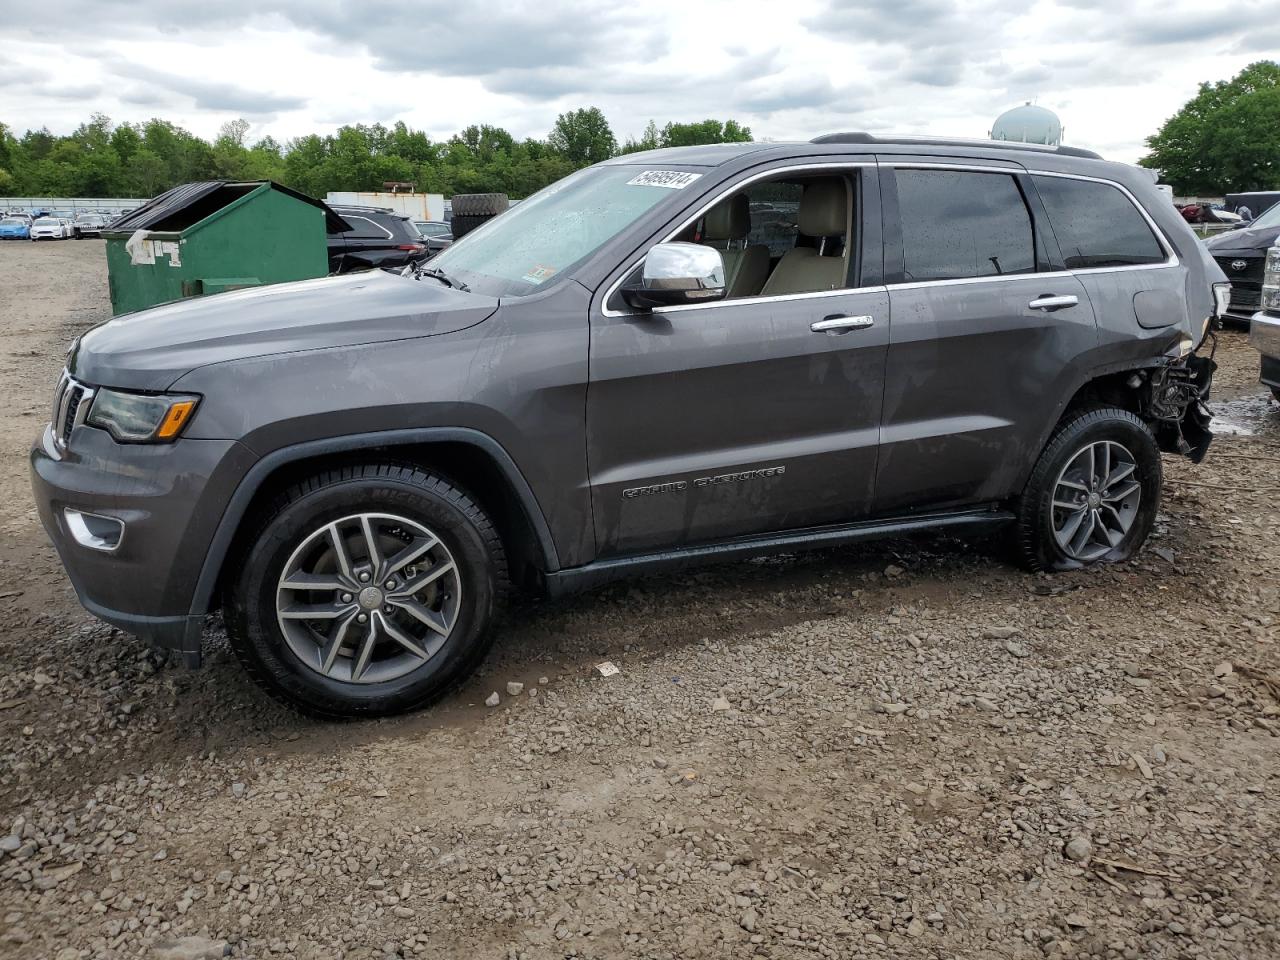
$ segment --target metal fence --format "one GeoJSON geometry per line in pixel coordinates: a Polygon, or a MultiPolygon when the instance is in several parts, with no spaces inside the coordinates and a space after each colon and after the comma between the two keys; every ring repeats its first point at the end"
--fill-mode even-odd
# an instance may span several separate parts
{"type": "Polygon", "coordinates": [[[148,198],[30,197],[0,197],[0,212],[13,211],[31,212],[37,210],[68,211],[72,213],[105,211],[113,213],[118,213],[137,208],[148,202],[148,198]]]}

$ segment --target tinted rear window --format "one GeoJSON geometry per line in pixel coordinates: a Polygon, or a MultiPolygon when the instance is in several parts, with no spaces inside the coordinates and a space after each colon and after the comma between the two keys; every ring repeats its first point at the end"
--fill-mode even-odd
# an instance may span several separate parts
{"type": "Polygon", "coordinates": [[[338,211],[340,215],[353,229],[343,234],[347,239],[380,240],[402,239],[407,236],[403,223],[395,218],[370,216],[338,211]]]}
{"type": "Polygon", "coordinates": [[[1031,218],[1015,179],[1010,175],[933,170],[897,170],[896,176],[904,251],[905,279],[909,282],[969,278],[1035,272],[1035,252],[1031,218]]]}
{"type": "Polygon", "coordinates": [[[1109,267],[1161,263],[1167,258],[1147,222],[1124,193],[1114,186],[1105,183],[1048,176],[1034,176],[1033,180],[1045,206],[1067,268],[1109,267]]]}

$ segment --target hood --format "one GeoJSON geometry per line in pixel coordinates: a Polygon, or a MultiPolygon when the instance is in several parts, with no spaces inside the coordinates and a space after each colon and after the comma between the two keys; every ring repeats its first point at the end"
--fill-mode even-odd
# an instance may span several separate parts
{"type": "Polygon", "coordinates": [[[1280,238],[1280,226],[1273,225],[1265,227],[1247,227],[1218,234],[1205,241],[1205,245],[1213,256],[1226,256],[1234,254],[1260,256],[1280,238]]]}
{"type": "Polygon", "coordinates": [[[87,332],[73,348],[67,366],[74,377],[89,384],[144,390],[163,390],[189,371],[205,365],[269,355],[424,337],[456,331],[483,321],[497,309],[498,299],[453,290],[431,279],[417,280],[374,269],[367,272],[245,289],[180,301],[116,318],[87,332]]]}

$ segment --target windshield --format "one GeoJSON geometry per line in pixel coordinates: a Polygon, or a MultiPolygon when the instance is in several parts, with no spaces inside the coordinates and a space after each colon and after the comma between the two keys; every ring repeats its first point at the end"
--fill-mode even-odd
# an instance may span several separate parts
{"type": "Polygon", "coordinates": [[[1250,227],[1265,227],[1280,226],[1280,203],[1276,203],[1251,222],[1250,227]]]}
{"type": "Polygon", "coordinates": [[[566,273],[655,207],[698,178],[701,174],[671,171],[648,171],[626,165],[591,167],[561,179],[453,244],[430,261],[430,267],[466,283],[473,291],[491,296],[525,296],[536,292],[546,283],[566,273]]]}
{"type": "Polygon", "coordinates": [[[1,220],[0,221],[0,225],[7,226],[24,225],[24,222],[14,218],[6,218],[1,220]]]}
{"type": "Polygon", "coordinates": [[[60,221],[52,218],[39,218],[34,222],[37,226],[60,225],[60,221]]]}

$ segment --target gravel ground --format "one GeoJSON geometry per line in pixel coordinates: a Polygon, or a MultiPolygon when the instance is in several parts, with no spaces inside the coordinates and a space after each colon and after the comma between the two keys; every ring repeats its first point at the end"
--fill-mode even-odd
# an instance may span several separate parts
{"type": "Polygon", "coordinates": [[[1280,955],[1280,686],[1280,540],[1275,502],[1280,413],[1255,382],[1257,360],[1238,331],[1222,334],[1217,397],[1224,432],[1201,467],[1166,457],[1165,503],[1154,538],[1135,562],[1091,573],[1033,577],[1007,564],[998,544],[933,538],[739,564],[514,608],[481,675],[432,711],[391,721],[324,725],[289,714],[248,685],[215,632],[203,671],[158,663],[141,644],[82,613],[37,523],[26,479],[25,450],[43,419],[68,338],[109,313],[100,241],[0,246],[0,390],[10,415],[0,429],[0,901],[0,955],[26,958],[187,957],[975,957],[1274,958],[1280,955]],[[622,670],[605,679],[592,668],[607,658],[622,670]]]}

